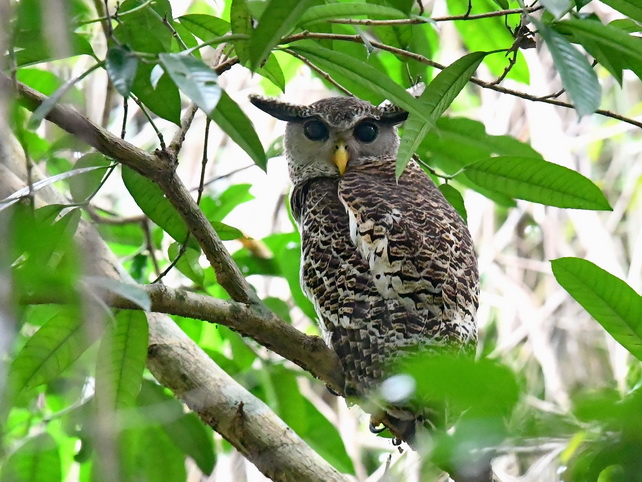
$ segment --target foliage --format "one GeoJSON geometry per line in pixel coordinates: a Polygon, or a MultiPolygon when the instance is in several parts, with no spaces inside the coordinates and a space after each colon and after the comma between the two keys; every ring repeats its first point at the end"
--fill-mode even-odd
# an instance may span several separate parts
{"type": "MultiPolygon", "coordinates": [[[[47,174],[0,201],[0,224],[5,232],[0,263],[12,286],[1,311],[15,315],[16,323],[6,361],[8,368],[0,412],[0,481],[67,480],[75,473],[82,480],[102,480],[108,472],[123,480],[185,480],[187,457],[206,475],[232,448],[152,378],[144,367],[148,346],[149,295],[136,286],[90,276],[92,259],[73,241],[82,219],[91,219],[133,280],[144,285],[156,280],[222,299],[229,298],[211,266],[205,266],[200,246],[157,182],[123,165],[120,179],[115,173],[119,159],[108,159],[60,130],[43,128],[42,121],[61,100],[95,113],[90,86],[101,75],[109,81],[104,124],[143,148],[157,147],[171,158],[181,149],[163,139],[181,127],[181,112],[189,100],[207,116],[198,193],[199,206],[221,240],[230,241],[234,260],[268,307],[281,318],[314,334],[314,309],[299,287],[299,235],[289,220],[259,239],[234,214],[253,198],[237,159],[246,158],[267,173],[280,151],[278,142],[265,151],[244,97],[224,76],[257,74],[265,93],[290,92],[299,71],[330,88],[374,102],[391,101],[411,113],[401,134],[398,176],[414,154],[458,212],[472,223],[482,196],[493,201],[490,224],[506,224],[514,246],[528,245],[527,232],[546,229],[545,214],[561,215],[552,207],[620,213],[621,232],[640,231],[640,187],[640,149],[632,154],[631,176],[613,177],[608,150],[640,140],[640,123],[626,116],[639,114],[642,71],[642,12],[636,0],[541,0],[528,7],[516,0],[442,0],[434,4],[452,16],[437,18],[414,1],[226,1],[218,12],[203,2],[192,2],[181,16],[173,12],[180,2],[127,0],[105,13],[102,2],[72,0],[48,22],[50,9],[44,0],[20,0],[2,26],[10,35],[2,49],[4,73],[50,97],[39,106],[8,104],[10,126],[29,163],[47,174]],[[622,137],[603,140],[589,162],[567,163],[531,147],[527,134],[492,135],[475,113],[484,91],[577,112],[564,120],[594,129],[606,125],[622,137]],[[555,95],[533,96],[527,87],[537,87],[525,54],[535,40],[550,55],[568,103],[555,95]],[[459,58],[445,66],[434,59],[453,58],[440,25],[455,24],[459,58]],[[34,207],[33,195],[54,187],[71,201],[34,207]],[[114,310],[101,301],[100,292],[120,295],[142,311],[114,310]],[[227,136],[240,149],[208,148],[208,130],[227,136]],[[613,102],[629,78],[636,78],[629,104],[613,102]],[[224,165],[233,158],[232,173],[206,182],[212,166],[224,165]],[[417,98],[406,90],[421,81],[427,86],[417,98]],[[260,288],[276,278],[284,282],[278,290],[260,288]],[[67,33],[59,42],[49,41],[53,31],[67,33]],[[102,450],[109,439],[116,451],[102,450]]],[[[472,448],[500,455],[523,453],[512,448],[544,440],[562,441],[550,460],[566,480],[640,480],[642,347],[642,298],[628,283],[578,256],[552,260],[553,277],[631,356],[624,379],[609,371],[602,384],[583,388],[552,410],[541,409],[557,400],[550,390],[544,353],[533,353],[525,363],[514,337],[506,350],[498,340],[506,310],[483,308],[480,361],[432,357],[416,360],[403,370],[413,377],[417,395],[463,412],[452,431],[437,430],[425,460],[456,473],[479,461],[469,457],[472,448]]],[[[177,317],[175,322],[226,371],[263,401],[317,452],[340,471],[362,477],[375,472],[388,445],[348,450],[323,386],[287,362],[231,330],[177,317]]],[[[541,242],[523,257],[524,262],[546,261],[573,253],[572,248],[550,251],[550,243],[541,242]]],[[[618,244],[631,266],[641,267],[641,235],[618,244]]],[[[524,282],[532,291],[553,280],[545,267],[524,282]]],[[[550,308],[546,317],[561,320],[563,312],[588,317],[574,304],[550,308]]],[[[576,217],[558,234],[571,238],[581,229],[576,217]]],[[[593,352],[589,353],[580,364],[609,358],[593,352]]],[[[494,271],[486,259],[481,272],[486,280],[494,271]]],[[[482,293],[481,306],[492,304],[482,293]]],[[[589,330],[601,334],[593,320],[589,330]]]]}

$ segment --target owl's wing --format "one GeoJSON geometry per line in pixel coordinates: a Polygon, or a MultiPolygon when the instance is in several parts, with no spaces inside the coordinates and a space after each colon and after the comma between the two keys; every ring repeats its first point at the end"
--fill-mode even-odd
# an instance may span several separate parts
{"type": "Polygon", "coordinates": [[[401,303],[411,315],[408,330],[420,338],[422,342],[438,344],[444,343],[467,344],[476,342],[475,318],[478,302],[478,276],[476,259],[470,235],[464,222],[425,173],[412,162],[397,183],[394,176],[394,159],[374,159],[346,172],[339,184],[339,197],[349,216],[350,238],[369,267],[374,285],[382,298],[401,303]]]}

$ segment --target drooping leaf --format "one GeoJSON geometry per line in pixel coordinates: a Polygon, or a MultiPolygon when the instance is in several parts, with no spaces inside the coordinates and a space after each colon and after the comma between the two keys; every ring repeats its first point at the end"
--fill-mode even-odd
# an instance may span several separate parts
{"type": "MultiPolygon", "coordinates": [[[[64,172],[33,183],[31,187],[31,192],[35,192],[58,181],[82,174],[101,169],[105,169],[105,166],[95,166],[91,167],[86,167],[64,172]]],[[[4,199],[0,200],[0,211],[7,208],[29,194],[29,186],[20,189],[4,199]]]]}
{"type": "Polygon", "coordinates": [[[259,20],[258,25],[255,30],[250,41],[250,62],[252,70],[256,70],[268,56],[272,49],[281,40],[282,36],[295,27],[301,15],[305,12],[312,2],[312,0],[270,0],[259,20]]]}
{"type": "Polygon", "coordinates": [[[181,24],[185,26],[188,30],[203,41],[208,41],[216,37],[222,36],[229,32],[231,28],[230,23],[215,16],[203,14],[187,14],[178,18],[181,24]]]}
{"type": "Polygon", "coordinates": [[[553,58],[556,68],[560,75],[564,87],[580,117],[595,112],[599,107],[601,99],[601,88],[595,72],[586,58],[562,35],[542,22],[533,19],[540,34],[546,43],[553,58]]]}
{"type": "Polygon", "coordinates": [[[132,88],[138,66],[138,58],[129,49],[124,46],[115,45],[110,48],[107,53],[105,66],[108,74],[117,91],[124,97],[128,97],[132,88]]]}
{"type": "MultiPolygon", "coordinates": [[[[159,226],[178,242],[183,243],[187,239],[188,233],[188,228],[183,220],[171,204],[163,194],[162,190],[156,184],[129,168],[122,166],[122,177],[127,189],[143,212],[155,223],[159,226]]],[[[188,245],[198,250],[198,244],[191,236],[188,245]]]]}
{"type": "Polygon", "coordinates": [[[181,91],[187,95],[193,102],[207,114],[211,115],[220,99],[222,91],[218,84],[218,74],[213,70],[200,60],[190,55],[167,53],[161,53],[158,58],[166,71],[181,91]]]}
{"type": "Polygon", "coordinates": [[[613,50],[618,52],[626,58],[630,58],[642,63],[642,39],[628,34],[624,31],[612,26],[604,25],[597,21],[588,19],[580,20],[565,20],[555,24],[555,30],[562,33],[569,33],[574,35],[581,39],[586,38],[596,43],[601,44],[613,50]]]}
{"type": "Polygon", "coordinates": [[[464,202],[463,198],[460,192],[451,185],[443,183],[438,186],[439,189],[446,199],[455,209],[459,214],[466,223],[467,221],[467,213],[464,202]]]}
{"type": "Polygon", "coordinates": [[[100,333],[99,326],[87,327],[81,322],[79,313],[72,309],[63,309],[39,329],[28,341],[16,356],[11,365],[9,373],[10,386],[13,394],[17,396],[57,377],[79,357],[93,342],[100,333]]]}
{"type": "MultiPolygon", "coordinates": [[[[97,189],[105,176],[105,171],[101,169],[97,169],[80,176],[74,176],[69,178],[69,187],[71,195],[75,202],[80,203],[84,203],[97,189]]],[[[76,161],[74,166],[74,170],[90,167],[95,167],[107,169],[111,164],[110,160],[106,158],[102,153],[94,153],[86,154],[76,161]]]]}
{"type": "MultiPolygon", "coordinates": [[[[242,34],[251,35],[252,31],[252,24],[251,26],[252,17],[248,7],[246,0],[233,0],[231,5],[230,14],[230,20],[231,30],[233,34],[242,34]]],[[[249,40],[239,40],[234,43],[234,47],[240,63],[244,65],[248,62],[250,53],[249,50],[249,40]]]]}
{"type": "Polygon", "coordinates": [[[163,72],[162,67],[141,63],[138,68],[132,91],[140,101],[154,113],[160,117],[180,126],[181,101],[179,90],[169,75],[161,75],[154,81],[152,74],[159,71],[163,72]],[[153,70],[157,67],[161,70],[153,70]]]}
{"type": "Polygon", "coordinates": [[[101,340],[96,361],[96,396],[105,406],[114,410],[133,407],[141,386],[143,372],[147,356],[148,340],[148,326],[145,314],[139,311],[131,310],[123,310],[117,314],[101,340]]]}
{"type": "MultiPolygon", "coordinates": [[[[183,274],[199,286],[203,286],[204,280],[204,273],[199,261],[201,251],[187,247],[181,257],[176,263],[176,268],[183,274]]],[[[170,261],[174,262],[179,254],[181,245],[175,242],[169,246],[168,253],[170,261]]]]}
{"type": "Polygon", "coordinates": [[[49,433],[45,432],[32,437],[28,439],[8,457],[0,470],[0,482],[58,482],[63,479],[61,464],[60,450],[55,440],[49,433]]]}
{"type": "Polygon", "coordinates": [[[224,192],[217,196],[213,197],[206,196],[201,201],[200,205],[202,210],[210,222],[216,221],[220,222],[237,206],[255,198],[250,193],[251,184],[236,184],[227,188],[224,192]]]}
{"type": "Polygon", "coordinates": [[[354,470],[353,464],[346,452],[345,447],[335,426],[308,400],[301,394],[298,388],[295,374],[281,366],[270,367],[269,372],[275,400],[272,401],[272,407],[281,418],[319,454],[341,472],[353,474],[354,470]]]}
{"type": "Polygon", "coordinates": [[[193,459],[204,474],[211,474],[214,468],[216,461],[216,454],[211,429],[202,422],[195,413],[187,413],[178,419],[163,425],[162,428],[173,442],[188,456],[193,459]]]}
{"type": "Polygon", "coordinates": [[[572,8],[571,0],[541,0],[542,5],[557,19],[558,19],[566,13],[572,8]]]}
{"type": "Polygon", "coordinates": [[[601,324],[608,333],[637,358],[642,360],[642,297],[625,282],[587,260],[570,258],[561,258],[551,261],[553,272],[560,285],[594,318],[601,324]]]}
{"type": "Polygon", "coordinates": [[[391,19],[398,19],[409,18],[406,14],[400,10],[382,5],[369,4],[365,3],[333,3],[329,4],[312,6],[301,17],[298,22],[299,26],[319,22],[324,22],[330,19],[355,17],[358,16],[364,16],[368,18],[375,18],[379,17],[391,19]]]}
{"type": "Polygon", "coordinates": [[[428,121],[428,117],[416,99],[396,83],[373,67],[346,54],[312,44],[299,45],[288,47],[328,72],[338,72],[356,82],[368,84],[367,87],[388,99],[396,105],[416,115],[423,120],[428,121]]]}
{"type": "Polygon", "coordinates": [[[435,78],[426,88],[418,99],[425,117],[423,118],[411,112],[404,126],[404,132],[397,155],[396,174],[397,179],[399,178],[428,131],[451,104],[472,76],[486,55],[482,52],[474,52],[459,59],[438,74],[435,78]]]}
{"type": "Polygon", "coordinates": [[[286,84],[285,76],[282,69],[275,55],[272,52],[268,57],[264,64],[257,71],[258,74],[261,75],[270,81],[275,85],[284,93],[286,84]]]}
{"type": "Polygon", "coordinates": [[[464,172],[465,177],[474,183],[484,188],[515,198],[557,207],[581,209],[610,210],[610,205],[600,190],[592,181],[573,170],[540,159],[502,156],[479,161],[467,167],[464,172]]]}
{"type": "Polygon", "coordinates": [[[151,300],[148,293],[139,285],[124,283],[115,279],[104,277],[92,276],[87,278],[87,282],[92,286],[100,289],[105,290],[122,297],[132,302],[137,305],[143,310],[147,312],[151,311],[151,300]]]}
{"type": "Polygon", "coordinates": [[[153,424],[160,423],[160,426],[168,436],[183,452],[194,460],[202,471],[207,474],[212,472],[216,460],[216,456],[211,429],[205,425],[194,413],[184,413],[182,405],[180,401],[165,393],[163,387],[149,381],[144,381],[140,393],[138,402],[144,416],[153,424]]]}
{"type": "Polygon", "coordinates": [[[261,169],[265,170],[267,161],[262,145],[254,128],[251,122],[235,101],[223,90],[220,99],[216,108],[209,115],[226,134],[244,150],[261,169]]]}

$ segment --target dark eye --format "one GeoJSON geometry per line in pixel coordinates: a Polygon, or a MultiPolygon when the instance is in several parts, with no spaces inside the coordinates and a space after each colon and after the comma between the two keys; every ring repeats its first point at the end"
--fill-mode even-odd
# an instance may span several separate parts
{"type": "Polygon", "coordinates": [[[372,142],[376,139],[378,132],[377,126],[370,122],[363,122],[355,127],[354,132],[355,137],[360,141],[366,143],[372,142]]]}
{"type": "Polygon", "coordinates": [[[328,137],[328,129],[326,125],[320,121],[316,120],[305,122],[304,127],[304,133],[307,138],[314,141],[325,139],[328,137]]]}

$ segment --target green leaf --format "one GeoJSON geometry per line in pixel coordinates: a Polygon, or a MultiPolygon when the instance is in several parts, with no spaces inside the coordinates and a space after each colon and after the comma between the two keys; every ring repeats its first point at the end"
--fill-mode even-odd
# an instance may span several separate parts
{"type": "Polygon", "coordinates": [[[472,76],[486,55],[482,52],[473,52],[457,60],[438,74],[435,78],[426,88],[418,100],[421,105],[424,118],[411,113],[404,125],[404,133],[401,139],[396,164],[396,178],[400,178],[410,159],[417,149],[427,133],[435,124],[437,120],[451,104],[472,76]]]}
{"type": "Polygon", "coordinates": [[[399,372],[412,375],[415,380],[417,392],[421,398],[425,397],[430,400],[448,400],[460,409],[468,409],[476,415],[492,417],[509,414],[519,399],[519,389],[515,376],[511,370],[493,360],[483,359],[477,361],[459,356],[451,355],[447,353],[441,354],[426,353],[401,362],[399,372]],[[452,383],[456,378],[459,383],[452,383]],[[481,392],[484,396],[480,397],[481,392]]]}
{"type": "Polygon", "coordinates": [[[150,381],[144,381],[141,390],[138,401],[144,417],[154,424],[159,424],[170,440],[187,455],[193,459],[204,473],[211,474],[216,460],[216,454],[211,430],[193,413],[184,413],[182,403],[166,393],[162,386],[150,381]]]}
{"type": "Polygon", "coordinates": [[[464,172],[465,177],[477,185],[490,190],[516,198],[551,206],[566,208],[602,210],[611,210],[610,205],[600,190],[592,181],[573,170],[540,159],[503,156],[479,161],[467,167],[464,172]]]}
{"type": "Polygon", "coordinates": [[[91,344],[99,334],[100,330],[98,326],[87,327],[81,322],[79,313],[71,309],[64,309],[59,312],[39,329],[27,342],[17,355],[11,365],[9,373],[10,386],[13,394],[18,396],[40,385],[51,381],[57,377],[77,359],[91,344]]]}
{"type": "Polygon", "coordinates": [[[244,237],[243,233],[238,229],[224,223],[215,221],[211,221],[212,226],[219,236],[221,240],[226,241],[238,239],[244,237]]]}
{"type": "Polygon", "coordinates": [[[73,170],[90,167],[97,167],[98,169],[92,170],[81,176],[76,176],[69,178],[69,186],[71,195],[74,201],[78,203],[84,203],[97,189],[105,176],[103,169],[107,169],[111,165],[111,161],[102,154],[94,152],[85,155],[76,161],[73,170]]]}
{"type": "Polygon", "coordinates": [[[106,406],[115,410],[134,406],[137,397],[140,390],[145,363],[147,358],[148,338],[148,327],[146,315],[140,311],[124,310],[118,313],[100,342],[96,364],[96,397],[106,406]]]}
{"type": "MultiPolygon", "coordinates": [[[[232,0],[230,12],[230,18],[231,30],[233,34],[242,34],[251,35],[252,31],[252,24],[251,26],[252,17],[248,8],[246,0],[232,0]]],[[[244,65],[248,62],[250,54],[249,49],[249,40],[239,40],[234,43],[234,47],[241,65],[244,65]]]]}
{"type": "Polygon", "coordinates": [[[367,63],[359,61],[350,55],[328,49],[311,44],[292,46],[288,48],[298,53],[328,72],[337,72],[354,81],[365,84],[373,91],[383,96],[398,106],[426,121],[430,120],[416,99],[395,82],[367,63]]]}
{"type": "Polygon", "coordinates": [[[161,427],[169,437],[183,452],[194,460],[201,471],[205,474],[211,474],[214,468],[216,461],[216,454],[211,431],[198,417],[195,413],[186,413],[178,419],[163,425],[161,427]]]}
{"type": "MultiPolygon", "coordinates": [[[[60,174],[35,182],[31,187],[31,192],[35,192],[43,188],[61,180],[71,178],[71,177],[97,170],[104,169],[104,166],[94,166],[92,167],[86,167],[64,172],[60,174]]],[[[29,194],[30,190],[29,186],[20,189],[4,199],[0,200],[0,211],[7,208],[29,194]]]]}
{"type": "Polygon", "coordinates": [[[364,16],[368,18],[372,18],[383,17],[389,19],[403,19],[408,17],[405,13],[395,8],[380,5],[361,3],[333,3],[329,4],[312,6],[301,17],[298,22],[299,26],[319,22],[324,22],[330,19],[355,17],[358,16],[364,16]]]}
{"type": "Polygon", "coordinates": [[[207,196],[202,199],[200,205],[203,212],[210,222],[221,221],[236,207],[255,198],[250,193],[251,184],[236,184],[229,187],[221,194],[215,197],[211,197],[207,196]]]}
{"type": "Polygon", "coordinates": [[[302,396],[298,388],[295,374],[281,366],[271,366],[269,370],[275,397],[273,409],[283,420],[289,426],[310,445],[310,447],[341,472],[354,474],[354,468],[351,460],[346,452],[344,444],[335,426],[308,400],[302,396]]]}
{"type": "Polygon", "coordinates": [[[638,359],[642,361],[642,297],[625,282],[586,260],[575,258],[562,258],[551,261],[554,276],[563,288],[592,316],[601,324],[608,333],[638,359]]]}
{"type": "Polygon", "coordinates": [[[267,161],[264,150],[256,132],[251,122],[237,104],[225,91],[221,91],[221,96],[217,106],[209,115],[226,134],[244,150],[261,169],[265,170],[267,161]]]}
{"type": "Polygon", "coordinates": [[[166,71],[180,90],[184,93],[200,108],[207,114],[210,115],[216,107],[221,95],[222,91],[218,84],[218,74],[213,70],[200,60],[190,55],[167,53],[161,53],[159,59],[166,71]]]}
{"type": "MultiPolygon", "coordinates": [[[[144,103],[149,109],[160,117],[176,124],[180,126],[181,101],[179,91],[176,85],[172,80],[169,75],[162,75],[155,84],[151,82],[151,77],[154,67],[149,64],[141,63],[138,68],[132,91],[140,101],[144,103]]],[[[159,67],[161,71],[163,67],[159,67]]]]}
{"type": "MultiPolygon", "coordinates": [[[[122,471],[125,476],[120,480],[133,481],[147,481],[184,482],[188,480],[186,471],[184,454],[159,425],[152,425],[139,429],[130,429],[122,433],[118,446],[122,471]]],[[[107,481],[113,478],[101,479],[107,481]]]]}
{"type": "MultiPolygon", "coordinates": [[[[199,286],[203,286],[204,282],[204,273],[199,261],[201,252],[198,250],[190,248],[186,248],[180,259],[176,263],[176,268],[183,274],[199,286]]],[[[178,243],[173,243],[169,246],[168,253],[170,261],[174,262],[180,252],[181,245],[178,243]]]]}
{"type": "Polygon", "coordinates": [[[639,22],[642,22],[642,4],[637,0],[600,0],[605,4],[619,11],[625,15],[639,22]]]}
{"type": "Polygon", "coordinates": [[[453,206],[465,222],[467,222],[467,212],[465,207],[464,200],[460,192],[449,184],[439,184],[438,188],[441,192],[449,203],[453,206]]]}
{"type": "Polygon", "coordinates": [[[151,300],[148,293],[139,285],[124,283],[115,279],[104,277],[92,276],[87,278],[87,282],[94,287],[105,290],[122,297],[132,302],[138,306],[143,310],[147,312],[151,311],[151,300]]]}
{"type": "Polygon", "coordinates": [[[555,29],[562,33],[569,33],[574,35],[581,39],[585,38],[595,42],[618,52],[626,58],[631,58],[642,63],[642,39],[630,35],[616,27],[601,24],[600,22],[592,20],[567,20],[555,23],[555,29]]]}
{"type": "Polygon", "coordinates": [[[595,72],[586,58],[563,36],[545,24],[533,19],[539,33],[546,43],[553,58],[555,66],[559,73],[564,87],[580,117],[595,112],[599,107],[601,99],[601,88],[595,72]]]}
{"type": "Polygon", "coordinates": [[[188,30],[203,41],[208,41],[214,38],[222,36],[226,34],[230,31],[231,27],[230,23],[215,16],[203,14],[188,14],[178,18],[181,24],[185,26],[188,30]]]}
{"type": "Polygon", "coordinates": [[[132,53],[130,49],[124,46],[115,45],[108,50],[105,63],[107,72],[117,91],[124,97],[128,97],[131,91],[135,79],[138,66],[138,58],[132,53]]]}
{"type": "MultiPolygon", "coordinates": [[[[188,229],[184,221],[164,195],[161,189],[154,183],[126,166],[122,166],[122,177],[126,187],[140,208],[151,220],[165,231],[174,239],[180,243],[184,243],[188,235],[188,229]]],[[[190,237],[188,244],[191,248],[198,249],[198,244],[194,238],[190,237]]]]}
{"type": "Polygon", "coordinates": [[[64,479],[61,468],[60,450],[55,440],[50,434],[45,432],[28,439],[10,455],[1,468],[0,477],[0,482],[58,482],[64,479]]]}
{"type": "Polygon", "coordinates": [[[250,41],[250,61],[252,70],[256,70],[268,56],[271,51],[280,41],[283,35],[294,28],[301,15],[305,12],[312,2],[312,0],[270,0],[265,9],[254,32],[250,41]]]}
{"type": "Polygon", "coordinates": [[[262,67],[260,67],[256,72],[266,78],[279,88],[284,93],[286,84],[285,76],[277,59],[275,55],[271,53],[262,67]]]}
{"type": "Polygon", "coordinates": [[[542,5],[557,19],[558,19],[570,10],[572,7],[570,0],[541,0],[542,5]]]}

